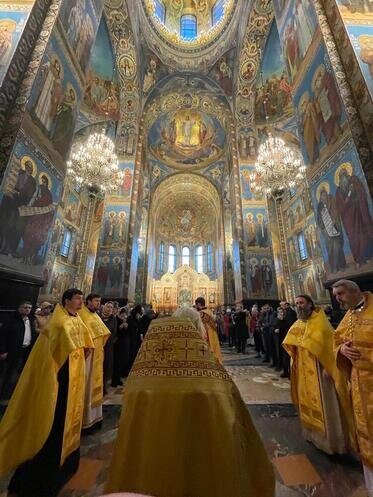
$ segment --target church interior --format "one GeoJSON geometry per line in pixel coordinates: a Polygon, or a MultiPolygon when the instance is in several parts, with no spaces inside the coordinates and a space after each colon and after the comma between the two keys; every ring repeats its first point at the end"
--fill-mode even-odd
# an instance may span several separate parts
{"type": "MultiPolygon", "coordinates": [[[[30,301],[34,310],[44,302],[57,305],[68,288],[80,289],[83,295],[96,294],[120,308],[140,305],[162,316],[193,304],[201,296],[215,316],[241,305],[248,311],[267,304],[276,309],[282,300],[294,305],[298,295],[308,295],[317,307],[329,311],[333,325],[343,318],[332,284],[340,280],[351,280],[367,293],[373,289],[373,1],[367,0],[0,0],[0,324],[23,302],[30,301]]],[[[241,355],[222,341],[223,363],[239,390],[276,472],[276,497],[369,497],[358,456],[329,456],[305,440],[292,399],[292,382],[268,368],[249,346],[247,354],[241,355]]],[[[103,401],[104,418],[101,431],[82,436],[79,472],[60,490],[59,497],[91,497],[102,496],[120,416],[125,383],[109,389],[103,401]]],[[[0,479],[0,497],[7,495],[8,478],[0,479]]],[[[153,497],[205,497],[197,494],[154,495],[153,497]]],[[[0,392],[3,359],[0,325],[0,392]]],[[[371,350],[366,368],[372,372],[373,358],[371,350]]],[[[372,393],[367,394],[367,404],[372,408],[372,393]]]]}

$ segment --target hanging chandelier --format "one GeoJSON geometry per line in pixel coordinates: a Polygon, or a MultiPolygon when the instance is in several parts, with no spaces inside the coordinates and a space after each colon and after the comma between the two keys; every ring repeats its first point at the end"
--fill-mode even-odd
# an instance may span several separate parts
{"type": "Polygon", "coordinates": [[[123,180],[123,173],[118,168],[118,161],[113,140],[106,135],[106,130],[102,128],[101,132],[96,132],[90,135],[87,141],[77,145],[73,149],[69,160],[67,163],[67,176],[81,186],[85,186],[91,195],[99,195],[103,196],[110,191],[114,191],[118,189],[123,180]]]}
{"type": "Polygon", "coordinates": [[[259,193],[269,196],[278,194],[289,188],[293,188],[304,178],[304,174],[306,169],[298,153],[288,147],[283,139],[275,136],[269,131],[267,138],[259,147],[257,160],[255,164],[255,171],[249,176],[251,188],[254,194],[259,193]]]}

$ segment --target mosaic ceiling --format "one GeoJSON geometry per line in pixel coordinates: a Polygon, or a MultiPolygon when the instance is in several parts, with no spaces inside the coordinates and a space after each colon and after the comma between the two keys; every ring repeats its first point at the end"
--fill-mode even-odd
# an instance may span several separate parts
{"type": "Polygon", "coordinates": [[[165,242],[171,241],[175,243],[204,243],[216,239],[217,229],[217,220],[220,209],[219,197],[214,187],[203,177],[192,174],[177,174],[168,178],[157,188],[152,201],[154,206],[153,212],[153,223],[157,236],[165,242]]]}
{"type": "Polygon", "coordinates": [[[223,0],[219,3],[221,7],[218,14],[214,15],[215,0],[141,0],[135,4],[138,11],[138,17],[143,37],[147,42],[149,46],[162,60],[167,65],[177,69],[203,71],[207,72],[223,53],[236,44],[237,26],[243,13],[247,11],[247,0],[223,0]],[[196,36],[186,37],[182,27],[184,16],[192,16],[196,21],[196,36]],[[159,13],[160,5],[164,6],[159,13]],[[224,43],[218,43],[224,38],[224,43]]]}
{"type": "Polygon", "coordinates": [[[224,152],[226,140],[226,134],[217,118],[206,113],[191,109],[183,109],[177,111],[165,114],[159,117],[151,127],[148,134],[148,145],[151,152],[154,157],[179,170],[203,167],[219,159],[224,152]]]}

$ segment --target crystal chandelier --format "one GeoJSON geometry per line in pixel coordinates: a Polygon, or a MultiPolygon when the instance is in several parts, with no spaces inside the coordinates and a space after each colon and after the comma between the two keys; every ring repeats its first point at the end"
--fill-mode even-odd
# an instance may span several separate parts
{"type": "Polygon", "coordinates": [[[100,132],[96,132],[90,135],[85,143],[78,144],[73,148],[70,159],[67,163],[67,175],[80,186],[86,186],[90,194],[104,196],[106,192],[117,190],[123,180],[123,174],[118,168],[118,163],[113,140],[106,135],[105,128],[100,132]]]}
{"type": "Polygon", "coordinates": [[[292,188],[302,180],[306,169],[302,162],[298,153],[286,146],[285,141],[281,138],[274,136],[269,131],[268,137],[259,147],[257,160],[255,164],[255,170],[250,176],[250,180],[251,188],[254,193],[260,193],[268,196],[280,193],[286,189],[292,188]]]}

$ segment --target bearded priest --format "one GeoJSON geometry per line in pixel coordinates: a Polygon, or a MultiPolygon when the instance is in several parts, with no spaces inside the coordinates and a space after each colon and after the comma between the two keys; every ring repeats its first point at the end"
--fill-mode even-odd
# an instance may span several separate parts
{"type": "Polygon", "coordinates": [[[101,304],[101,299],[100,295],[91,293],[86,298],[86,304],[79,312],[80,317],[89,330],[95,348],[86,356],[86,380],[85,403],[83,425],[83,430],[91,430],[100,427],[102,420],[103,386],[103,375],[104,347],[106,342],[110,335],[108,328],[103,322],[98,314],[101,304]]]}
{"type": "Polygon", "coordinates": [[[316,308],[310,296],[306,295],[298,295],[295,301],[297,309],[298,319],[289,330],[283,342],[283,346],[291,358],[291,388],[292,400],[298,411],[304,437],[318,448],[329,454],[343,454],[349,451],[349,420],[351,412],[349,407],[348,390],[342,386],[342,378],[337,369],[333,351],[333,329],[322,309],[316,308]],[[336,385],[341,386],[338,390],[339,396],[337,396],[336,385]]]}
{"type": "Polygon", "coordinates": [[[143,342],[125,386],[122,412],[116,444],[105,490],[109,492],[131,492],[162,497],[274,497],[274,473],[261,441],[239,392],[229,375],[213,354],[198,330],[194,318],[174,317],[153,320],[143,342]]]}
{"type": "Polygon", "coordinates": [[[57,305],[50,320],[41,331],[26,364],[0,425],[0,479],[17,467],[9,485],[9,497],[55,497],[63,486],[78,469],[79,461],[80,435],[82,426],[85,388],[85,354],[94,347],[89,331],[77,313],[83,305],[83,295],[79,289],[70,289],[65,291],[62,297],[62,305],[57,305]]]}

